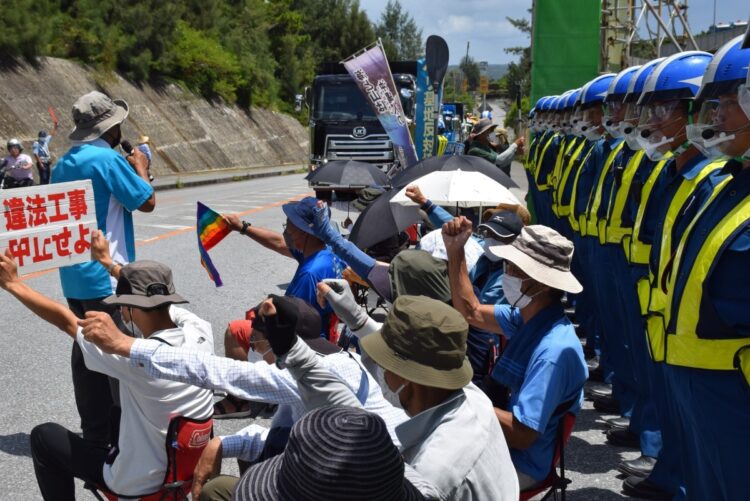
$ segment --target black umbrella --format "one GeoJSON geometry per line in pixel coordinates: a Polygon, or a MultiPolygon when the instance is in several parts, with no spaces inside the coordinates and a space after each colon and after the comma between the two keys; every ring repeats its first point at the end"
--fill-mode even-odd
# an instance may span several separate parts
{"type": "Polygon", "coordinates": [[[310,185],[321,186],[328,188],[340,187],[341,188],[361,188],[373,186],[383,186],[388,185],[387,175],[376,166],[368,163],[350,160],[339,160],[332,161],[318,168],[306,177],[310,185]]]}
{"type": "Polygon", "coordinates": [[[395,190],[400,189],[416,181],[421,177],[435,171],[449,171],[453,170],[474,171],[484,174],[506,187],[510,188],[518,186],[511,178],[492,163],[479,157],[466,155],[459,155],[455,156],[437,156],[427,158],[401,172],[391,179],[391,183],[395,190]]]}
{"type": "Polygon", "coordinates": [[[390,191],[383,194],[370,204],[359,216],[353,227],[349,236],[349,240],[362,249],[370,247],[384,240],[397,234],[411,225],[420,221],[420,217],[417,206],[405,206],[398,204],[391,204],[390,199],[398,192],[390,191]]]}

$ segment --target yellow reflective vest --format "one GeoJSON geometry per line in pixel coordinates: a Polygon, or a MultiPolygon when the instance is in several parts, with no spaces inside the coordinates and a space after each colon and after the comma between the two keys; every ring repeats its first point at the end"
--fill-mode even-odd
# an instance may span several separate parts
{"type": "Polygon", "coordinates": [[[656,269],[650,269],[649,277],[640,280],[637,285],[637,289],[642,312],[647,312],[646,328],[650,351],[653,360],[657,362],[664,362],[664,356],[666,321],[664,317],[667,304],[668,285],[664,288],[663,277],[671,261],[672,245],[672,228],[686,202],[700,182],[711,173],[723,167],[726,161],[723,159],[707,163],[693,179],[683,179],[677,191],[669,204],[662,227],[661,244],[656,269]]]}
{"type": "MultiPolygon", "coordinates": [[[[682,263],[683,255],[687,241],[702,212],[698,214],[685,232],[675,254],[674,271],[671,275],[668,297],[668,308],[665,317],[665,324],[670,330],[666,335],[665,358],[667,364],[709,370],[734,370],[734,356],[740,348],[750,344],[750,338],[711,339],[698,337],[697,329],[705,285],[723,252],[727,241],[740,230],[750,225],[750,196],[747,196],[720,220],[704,240],[693,263],[682,263]],[[688,277],[682,290],[677,291],[675,285],[681,266],[689,266],[688,277]]],[[[724,180],[715,187],[710,199],[703,209],[729,184],[729,178],[724,180]]]]}
{"type": "Polygon", "coordinates": [[[633,228],[623,227],[622,219],[622,215],[630,193],[633,180],[636,173],[640,165],[644,158],[648,161],[644,151],[640,150],[633,153],[626,166],[623,172],[619,187],[610,201],[607,214],[606,226],[604,229],[600,223],[599,235],[601,243],[621,244],[622,240],[633,232],[633,228]]]}
{"type": "MultiPolygon", "coordinates": [[[[593,147],[593,143],[589,143],[584,138],[580,138],[576,144],[569,159],[566,161],[564,160],[565,165],[562,167],[560,177],[555,190],[553,210],[558,218],[566,218],[570,215],[571,209],[570,201],[564,201],[565,188],[571,180],[569,179],[575,165],[579,165],[584,162],[593,147]],[[584,153],[587,144],[589,144],[589,149],[584,153]],[[583,158],[582,162],[578,162],[579,158],[583,158]]],[[[573,177],[576,178],[575,174],[573,177]]]]}
{"type": "Polygon", "coordinates": [[[625,144],[624,140],[621,140],[610,152],[605,161],[600,172],[594,188],[591,192],[585,213],[579,216],[579,225],[581,236],[598,236],[598,214],[602,199],[603,193],[604,183],[608,175],[611,171],[614,165],[615,160],[625,144]]]}

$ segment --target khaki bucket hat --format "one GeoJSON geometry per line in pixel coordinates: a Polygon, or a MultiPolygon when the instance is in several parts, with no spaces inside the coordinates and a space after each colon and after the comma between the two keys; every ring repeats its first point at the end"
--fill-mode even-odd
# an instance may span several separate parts
{"type": "Polygon", "coordinates": [[[510,244],[489,247],[489,251],[496,256],[511,262],[533,279],[550,287],[572,293],[578,293],[582,291],[583,287],[570,270],[574,247],[572,242],[551,228],[541,225],[531,225],[523,228],[519,236],[510,244]]]}
{"type": "Polygon", "coordinates": [[[69,140],[84,142],[96,139],[109,129],[125,120],[129,112],[128,104],[123,100],[113,100],[101,92],[93,91],[79,98],[73,105],[72,112],[75,127],[69,136],[69,140]]]}
{"type": "Polygon", "coordinates": [[[467,385],[472,379],[473,371],[466,355],[468,325],[462,316],[453,308],[437,300],[422,296],[406,296],[398,296],[393,304],[383,325],[380,330],[360,340],[362,347],[379,366],[417,384],[444,389],[459,389],[467,385]]]}

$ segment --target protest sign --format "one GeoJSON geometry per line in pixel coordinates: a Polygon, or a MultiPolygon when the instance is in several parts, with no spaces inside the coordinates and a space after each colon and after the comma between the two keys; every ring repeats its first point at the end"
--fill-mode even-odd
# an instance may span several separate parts
{"type": "Polygon", "coordinates": [[[90,180],[4,190],[0,191],[0,250],[9,249],[18,264],[21,275],[52,268],[71,265],[90,261],[90,250],[91,232],[97,228],[93,188],[90,180]]]}

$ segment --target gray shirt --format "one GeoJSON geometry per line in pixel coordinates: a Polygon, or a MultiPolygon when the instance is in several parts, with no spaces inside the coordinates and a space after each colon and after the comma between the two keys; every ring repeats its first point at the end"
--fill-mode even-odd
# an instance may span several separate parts
{"type": "MultiPolygon", "coordinates": [[[[424,411],[397,426],[396,433],[402,445],[401,451],[407,464],[434,486],[440,499],[461,500],[517,500],[519,496],[519,485],[506,442],[490,401],[476,386],[470,383],[439,405],[424,411]]],[[[297,380],[298,388],[308,410],[327,405],[344,405],[361,407],[351,390],[330,372],[320,365],[312,350],[298,339],[291,351],[277,362],[280,367],[286,367],[297,380]]]]}

